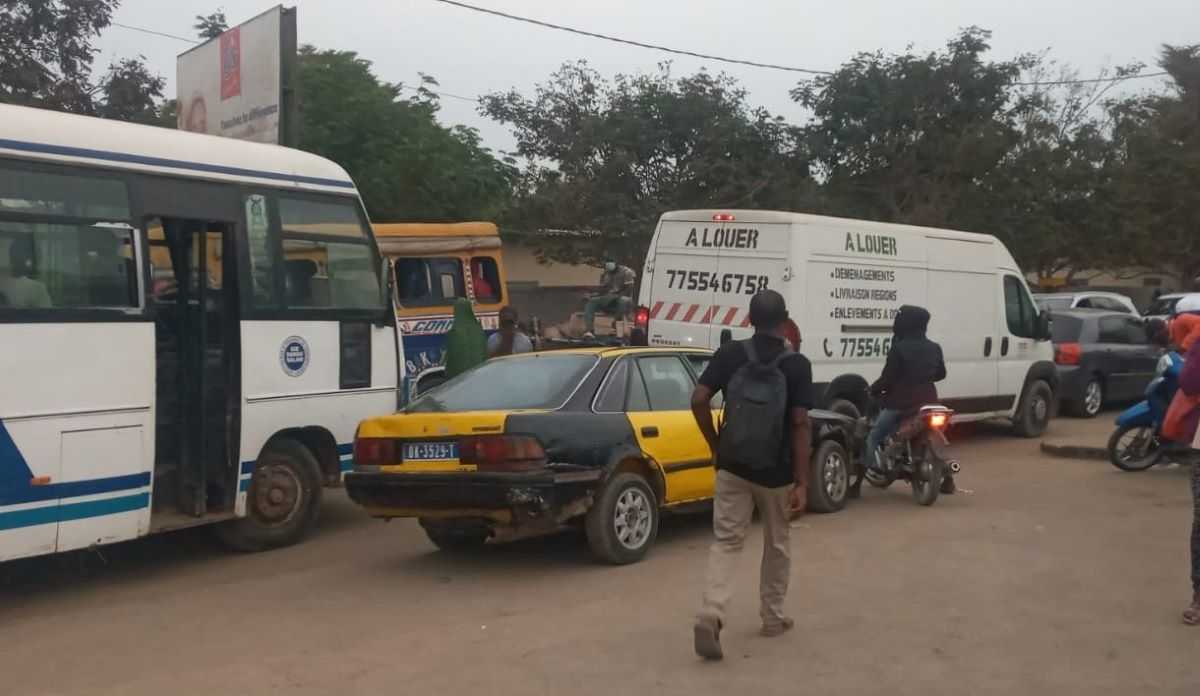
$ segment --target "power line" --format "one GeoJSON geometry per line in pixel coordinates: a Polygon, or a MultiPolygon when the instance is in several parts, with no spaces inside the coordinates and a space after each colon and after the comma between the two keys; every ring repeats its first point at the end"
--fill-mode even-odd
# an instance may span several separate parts
{"type": "MultiPolygon", "coordinates": [[[[715,61],[746,66],[817,75],[833,75],[833,71],[794,67],[718,56],[646,43],[579,29],[472,5],[456,0],[433,0],[436,2],[507,19],[580,35],[643,48],[715,61]]],[[[1103,83],[1163,76],[1169,74],[1164,72],[1144,73],[1107,78],[1080,79],[1038,82],[1022,82],[1012,83],[1018,86],[1059,86],[1075,84],[1103,83]]]]}
{"type": "Polygon", "coordinates": [[[608,41],[674,54],[733,64],[791,72],[819,75],[831,75],[831,71],[802,68],[724,57],[668,47],[631,40],[538,20],[459,2],[455,0],[435,0],[435,1],[473,11],[498,16],[503,18],[608,41]]]}
{"type": "Polygon", "coordinates": [[[186,42],[192,44],[197,44],[201,43],[200,41],[177,35],[144,28],[112,21],[110,25],[130,30],[186,42]]]}

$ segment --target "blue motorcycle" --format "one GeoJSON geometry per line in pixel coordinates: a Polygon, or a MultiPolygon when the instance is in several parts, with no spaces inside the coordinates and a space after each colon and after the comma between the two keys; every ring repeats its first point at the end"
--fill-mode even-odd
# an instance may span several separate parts
{"type": "Polygon", "coordinates": [[[1161,427],[1168,408],[1178,386],[1178,379],[1183,363],[1182,357],[1174,351],[1169,351],[1160,358],[1154,377],[1145,390],[1145,399],[1121,413],[1116,420],[1117,428],[1109,438],[1107,449],[1111,463],[1121,470],[1133,472],[1147,470],[1160,462],[1171,450],[1170,445],[1161,439],[1161,427]]]}

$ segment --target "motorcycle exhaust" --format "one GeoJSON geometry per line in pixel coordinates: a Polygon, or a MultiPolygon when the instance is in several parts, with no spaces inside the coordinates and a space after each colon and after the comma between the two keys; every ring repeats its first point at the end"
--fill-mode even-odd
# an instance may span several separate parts
{"type": "Polygon", "coordinates": [[[961,469],[960,464],[958,460],[951,460],[947,463],[950,471],[954,474],[960,473],[961,469]]]}

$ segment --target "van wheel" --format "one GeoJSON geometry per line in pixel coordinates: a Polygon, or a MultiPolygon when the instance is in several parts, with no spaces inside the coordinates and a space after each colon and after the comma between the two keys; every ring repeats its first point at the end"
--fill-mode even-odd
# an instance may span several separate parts
{"type": "Polygon", "coordinates": [[[1014,431],[1019,436],[1029,438],[1039,437],[1045,432],[1051,416],[1053,403],[1053,393],[1048,383],[1042,380],[1038,380],[1029,385],[1014,418],[1014,431]]]}
{"type": "Polygon", "coordinates": [[[587,514],[585,525],[587,538],[592,551],[599,560],[619,565],[632,563],[643,559],[656,537],[659,525],[659,506],[655,494],[645,479],[633,473],[621,473],[614,477],[605,487],[599,498],[587,514]]]}
{"type": "Polygon", "coordinates": [[[841,444],[833,440],[826,440],[820,444],[812,455],[808,490],[807,494],[809,510],[820,513],[830,513],[840,511],[845,505],[851,480],[850,461],[845,449],[841,444]]]}
{"type": "Polygon", "coordinates": [[[319,465],[311,452],[297,441],[287,438],[280,438],[269,443],[258,458],[247,496],[245,517],[220,524],[216,529],[221,540],[235,550],[251,552],[281,547],[298,542],[309,533],[317,520],[322,496],[322,480],[319,465]]]}

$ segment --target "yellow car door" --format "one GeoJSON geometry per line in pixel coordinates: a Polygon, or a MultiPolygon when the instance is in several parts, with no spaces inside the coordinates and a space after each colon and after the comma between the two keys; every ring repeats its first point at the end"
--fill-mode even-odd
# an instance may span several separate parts
{"type": "Polygon", "coordinates": [[[629,389],[626,411],[641,449],[662,467],[666,480],[666,503],[671,504],[712,498],[715,482],[715,475],[710,451],[690,411],[690,398],[695,383],[690,370],[679,356],[670,354],[641,355],[631,361],[629,389]]]}

